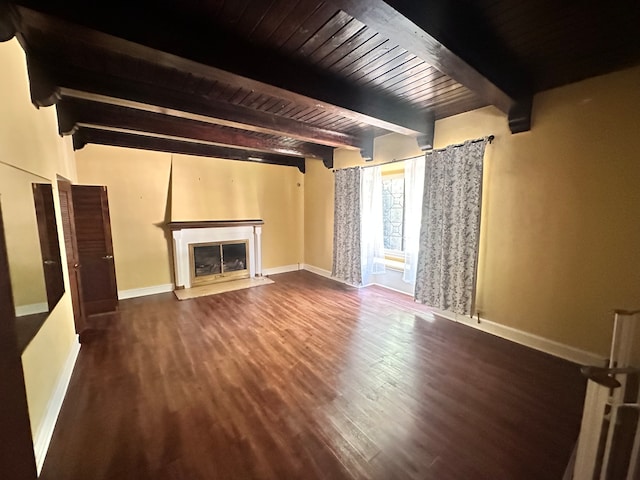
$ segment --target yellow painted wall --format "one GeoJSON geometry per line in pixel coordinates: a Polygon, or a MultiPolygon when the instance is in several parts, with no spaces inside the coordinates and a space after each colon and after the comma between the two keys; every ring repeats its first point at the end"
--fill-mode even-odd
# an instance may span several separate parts
{"type": "Polygon", "coordinates": [[[303,263],[304,211],[304,176],[295,168],[249,162],[243,162],[179,155],[174,155],[172,178],[172,221],[199,220],[231,220],[260,218],[264,220],[262,237],[263,265],[265,269],[303,263]]]}
{"type": "Polygon", "coordinates": [[[489,147],[486,162],[478,306],[485,317],[544,337],[591,351],[606,354],[610,342],[613,308],[640,308],[640,156],[635,140],[640,128],[640,67],[546,92],[535,97],[532,132],[509,136],[499,114],[489,109],[449,118],[436,123],[436,145],[440,146],[489,133],[497,134],[495,144],[489,147]]]}
{"type": "Polygon", "coordinates": [[[99,145],[88,145],[76,152],[78,179],[79,183],[90,185],[106,185],[109,203],[114,256],[118,290],[128,290],[172,283],[172,270],[170,253],[170,242],[164,227],[169,191],[169,181],[171,169],[171,154],[99,145]]]}
{"type": "MultiPolygon", "coordinates": [[[[640,129],[640,68],[635,68],[541,93],[535,97],[532,131],[511,136],[504,114],[491,107],[436,121],[435,144],[436,148],[491,134],[497,137],[486,153],[478,286],[478,307],[482,316],[490,320],[559,342],[602,355],[607,353],[611,335],[613,308],[640,308],[640,156],[635,140],[640,129]]],[[[312,183],[316,197],[305,199],[306,232],[326,238],[332,229],[333,179],[322,172],[313,169],[306,175],[307,194],[312,183]]],[[[412,139],[391,135],[375,139],[374,160],[381,161],[409,156],[420,152],[411,148],[412,139]]],[[[305,262],[329,270],[331,263],[331,249],[319,246],[313,239],[305,238],[305,262]]],[[[363,163],[353,151],[336,150],[336,168],[363,163]]]]}
{"type": "Polygon", "coordinates": [[[306,159],[306,171],[304,181],[304,207],[305,211],[304,234],[304,264],[330,271],[332,266],[333,224],[334,190],[334,175],[332,170],[327,169],[321,161],[313,159],[306,159]]]}
{"type": "MultiPolygon", "coordinates": [[[[25,56],[16,39],[0,44],[0,63],[2,70],[0,77],[0,162],[49,180],[54,183],[54,196],[58,219],[58,227],[61,232],[58,198],[55,183],[58,174],[71,180],[75,180],[75,163],[70,141],[57,136],[57,123],[55,109],[51,108],[36,109],[30,102],[25,56]]],[[[66,361],[76,342],[70,296],[65,293],[37,335],[22,355],[23,365],[32,430],[35,437],[42,424],[46,410],[66,361]]],[[[68,290],[68,275],[64,266],[66,293],[68,290]]],[[[61,251],[64,256],[64,244],[61,244],[61,251]]]]}
{"type": "Polygon", "coordinates": [[[115,147],[89,145],[77,152],[78,183],[85,184],[107,185],[108,190],[118,290],[127,290],[172,283],[171,243],[163,226],[166,220],[230,220],[262,218],[265,222],[262,236],[263,268],[271,268],[302,263],[303,255],[304,196],[303,175],[295,168],[263,164],[197,157],[115,147]]]}

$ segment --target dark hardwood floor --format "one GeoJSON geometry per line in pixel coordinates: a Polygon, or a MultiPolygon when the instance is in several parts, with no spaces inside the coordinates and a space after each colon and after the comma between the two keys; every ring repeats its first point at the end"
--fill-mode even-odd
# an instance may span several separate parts
{"type": "Polygon", "coordinates": [[[409,297],[376,287],[357,290],[304,271],[274,276],[272,285],[180,302],[171,294],[121,301],[119,315],[99,318],[98,333],[83,345],[41,476],[42,480],[348,479],[521,480],[561,479],[578,434],[585,383],[575,365],[434,316],[409,297]]]}

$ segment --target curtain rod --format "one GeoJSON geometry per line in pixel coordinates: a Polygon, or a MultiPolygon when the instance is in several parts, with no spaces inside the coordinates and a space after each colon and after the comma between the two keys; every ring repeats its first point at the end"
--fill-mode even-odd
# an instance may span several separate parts
{"type": "MultiPolygon", "coordinates": [[[[455,148],[461,147],[468,143],[475,143],[487,141],[490,145],[495,138],[494,134],[488,136],[479,138],[465,141],[465,142],[457,144],[451,144],[446,147],[438,149],[431,149],[423,153],[428,156],[434,152],[440,152],[452,147],[455,148]]],[[[389,164],[401,162],[413,159],[422,156],[420,155],[399,159],[395,159],[385,162],[378,163],[370,165],[351,167],[346,168],[369,168],[376,167],[389,164]]],[[[333,169],[332,171],[334,172],[342,169],[333,169]]]]}
{"type": "Polygon", "coordinates": [[[490,145],[495,138],[494,134],[488,136],[479,138],[471,140],[466,141],[462,143],[449,145],[446,147],[438,149],[431,149],[425,153],[426,155],[431,154],[434,152],[440,152],[445,150],[451,147],[456,148],[464,146],[467,143],[475,143],[487,141],[490,145]]]}

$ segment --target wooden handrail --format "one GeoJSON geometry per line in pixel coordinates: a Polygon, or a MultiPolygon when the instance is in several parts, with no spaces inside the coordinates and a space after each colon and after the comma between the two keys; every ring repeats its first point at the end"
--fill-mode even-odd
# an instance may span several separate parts
{"type": "Polygon", "coordinates": [[[640,309],[636,310],[626,310],[621,309],[617,310],[614,310],[614,314],[619,315],[631,316],[635,315],[640,314],[640,309]]]}
{"type": "Polygon", "coordinates": [[[601,385],[612,389],[621,387],[621,383],[613,376],[617,374],[631,374],[640,373],[640,369],[631,367],[610,368],[606,367],[584,366],[581,369],[581,373],[587,378],[601,385]]]}

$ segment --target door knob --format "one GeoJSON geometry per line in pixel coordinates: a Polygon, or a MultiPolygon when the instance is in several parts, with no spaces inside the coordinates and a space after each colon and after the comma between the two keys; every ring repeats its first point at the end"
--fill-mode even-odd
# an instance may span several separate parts
{"type": "Polygon", "coordinates": [[[112,259],[114,258],[113,255],[106,255],[101,258],[106,260],[108,259],[112,259]]]}
{"type": "Polygon", "coordinates": [[[56,262],[52,260],[45,260],[42,262],[46,265],[52,265],[56,264],[56,262]]]}

